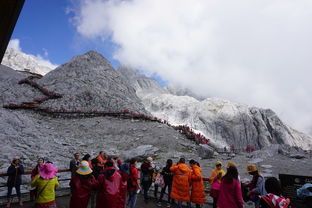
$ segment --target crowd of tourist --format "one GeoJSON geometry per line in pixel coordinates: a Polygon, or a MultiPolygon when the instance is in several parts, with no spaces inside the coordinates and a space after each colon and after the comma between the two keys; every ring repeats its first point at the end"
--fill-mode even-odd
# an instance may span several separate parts
{"type": "MultiPolygon", "coordinates": [[[[228,162],[224,171],[221,161],[217,162],[209,177],[204,177],[199,163],[194,160],[190,160],[187,165],[185,158],[181,158],[175,163],[169,158],[163,168],[154,165],[152,157],[147,157],[140,167],[137,167],[137,163],[136,159],[132,159],[126,163],[122,161],[119,157],[110,157],[104,152],[100,152],[98,156],[93,159],[88,153],[80,160],[80,153],[75,153],[73,158],[69,164],[71,175],[70,185],[71,195],[69,206],[72,208],[85,208],[88,206],[90,199],[96,204],[96,208],[136,208],[137,194],[142,191],[145,203],[149,203],[151,199],[148,193],[153,183],[154,185],[154,196],[159,207],[172,207],[174,203],[180,208],[184,205],[190,208],[192,204],[199,208],[206,203],[206,197],[204,181],[210,182],[210,195],[213,199],[213,208],[243,208],[246,201],[252,201],[256,208],[286,208],[290,205],[290,200],[282,196],[281,188],[278,180],[273,177],[265,180],[258,170],[257,166],[253,164],[248,165],[246,170],[252,177],[249,183],[242,183],[235,162],[228,162]],[[162,201],[166,192],[167,196],[166,204],[162,201]]],[[[52,162],[46,161],[42,158],[39,158],[35,167],[31,173],[31,184],[32,188],[30,193],[31,197],[35,199],[35,208],[56,208],[55,193],[55,188],[59,186],[57,175],[58,170],[52,162]]],[[[19,158],[14,158],[8,170],[8,182],[7,180],[8,191],[7,195],[8,199],[7,208],[11,207],[12,196],[11,198],[12,189],[15,188],[19,202],[19,206],[23,206],[20,189],[21,182],[21,176],[24,172],[24,168],[19,158]]]]}

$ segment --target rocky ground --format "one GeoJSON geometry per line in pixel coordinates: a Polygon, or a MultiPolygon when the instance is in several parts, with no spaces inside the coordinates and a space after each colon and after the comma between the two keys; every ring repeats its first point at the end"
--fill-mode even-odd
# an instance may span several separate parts
{"type": "Polygon", "coordinates": [[[244,153],[240,153],[235,155],[237,156],[231,158],[226,154],[221,154],[213,159],[200,160],[200,163],[203,169],[203,175],[208,176],[213,168],[216,161],[219,160],[225,165],[230,161],[234,161],[237,165],[241,179],[244,180],[250,179],[250,177],[246,171],[247,164],[258,164],[260,171],[263,175],[267,177],[271,176],[278,177],[278,174],[288,174],[308,176],[312,176],[312,166],[311,155],[306,154],[306,158],[302,159],[296,159],[281,155],[275,155],[271,157],[254,157],[250,158],[253,154],[244,153]]]}
{"type": "Polygon", "coordinates": [[[22,161],[28,169],[33,166],[37,156],[42,156],[54,162],[60,168],[66,168],[71,157],[74,152],[89,153],[95,157],[101,149],[109,154],[120,155],[125,159],[131,156],[135,157],[139,155],[144,156],[152,156],[156,158],[177,158],[183,155],[186,157],[192,157],[189,155],[196,155],[195,144],[188,140],[181,134],[172,128],[160,123],[139,120],[108,117],[80,118],[67,119],[61,118],[54,118],[47,116],[26,111],[14,111],[10,112],[1,110],[2,119],[7,121],[5,125],[1,125],[2,137],[1,159],[0,172],[5,171],[13,155],[21,156],[22,161]],[[5,117],[6,113],[10,113],[10,118],[5,117]],[[135,150],[130,156],[131,150],[135,150]]]}

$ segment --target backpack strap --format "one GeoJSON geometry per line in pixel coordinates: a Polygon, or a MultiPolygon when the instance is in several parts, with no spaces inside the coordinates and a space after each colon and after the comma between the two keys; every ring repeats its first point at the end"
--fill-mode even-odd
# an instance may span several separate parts
{"type": "Polygon", "coordinates": [[[39,192],[38,192],[36,197],[38,198],[45,189],[51,180],[52,179],[48,179],[48,181],[44,186],[42,189],[41,188],[39,192]]]}

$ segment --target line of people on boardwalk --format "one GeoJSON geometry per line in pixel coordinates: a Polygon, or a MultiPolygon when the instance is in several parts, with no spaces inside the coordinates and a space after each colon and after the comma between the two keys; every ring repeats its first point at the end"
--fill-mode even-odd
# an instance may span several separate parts
{"type": "MultiPolygon", "coordinates": [[[[248,183],[241,183],[235,163],[229,162],[226,167],[226,173],[222,168],[222,163],[218,161],[209,178],[203,177],[202,170],[199,163],[194,160],[190,160],[187,166],[185,158],[181,158],[175,165],[172,160],[168,159],[166,165],[163,169],[153,166],[153,160],[150,156],[143,162],[140,168],[141,174],[139,178],[139,172],[136,159],[131,159],[129,163],[124,163],[117,157],[113,158],[101,151],[98,156],[91,160],[91,156],[87,154],[80,161],[80,154],[75,152],[74,157],[70,162],[71,178],[70,185],[71,191],[70,208],[87,208],[90,199],[96,202],[96,208],[123,208],[125,207],[134,208],[136,205],[137,194],[141,188],[143,192],[145,204],[149,202],[148,192],[153,182],[154,184],[154,196],[157,200],[157,205],[161,207],[166,190],[168,194],[167,207],[171,207],[174,202],[181,208],[184,202],[190,208],[192,203],[199,208],[206,202],[206,198],[204,186],[204,181],[209,181],[211,189],[209,194],[213,199],[213,208],[244,208],[244,201],[252,200],[255,204],[255,207],[268,208],[285,208],[289,206],[290,201],[282,196],[279,181],[275,178],[269,178],[265,181],[255,165],[247,165],[247,172],[252,176],[252,180],[248,183]],[[158,199],[158,188],[161,188],[160,195],[158,199]]],[[[35,198],[35,207],[40,208],[51,208],[56,207],[55,196],[55,188],[60,185],[57,178],[57,168],[50,162],[44,162],[44,158],[39,158],[37,166],[32,170],[31,179],[31,185],[35,188],[31,192],[31,196],[35,198]]],[[[20,190],[21,180],[21,176],[24,172],[24,167],[20,164],[19,159],[14,159],[11,165],[8,169],[8,201],[7,208],[11,207],[11,196],[12,188],[15,187],[19,201],[19,205],[23,206],[20,190]]]]}

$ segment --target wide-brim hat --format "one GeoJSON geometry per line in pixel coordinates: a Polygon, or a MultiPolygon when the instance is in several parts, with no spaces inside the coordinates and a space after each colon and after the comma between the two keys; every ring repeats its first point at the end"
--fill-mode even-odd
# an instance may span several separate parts
{"type": "Polygon", "coordinates": [[[46,163],[42,164],[39,168],[39,174],[41,178],[46,179],[50,179],[56,177],[57,171],[58,171],[56,167],[51,163],[46,163]]]}
{"type": "Polygon", "coordinates": [[[87,175],[92,173],[93,172],[91,168],[90,169],[88,161],[83,160],[79,165],[79,167],[77,171],[75,172],[78,173],[80,175],[87,175]]]}
{"type": "Polygon", "coordinates": [[[234,167],[236,167],[236,163],[235,162],[231,162],[231,161],[227,163],[227,168],[234,167]]]}
{"type": "Polygon", "coordinates": [[[248,164],[247,167],[247,172],[249,173],[253,172],[258,171],[257,166],[253,164],[248,164]]]}
{"type": "Polygon", "coordinates": [[[215,166],[221,165],[222,167],[222,162],[221,161],[217,161],[215,164],[215,166]]]}

